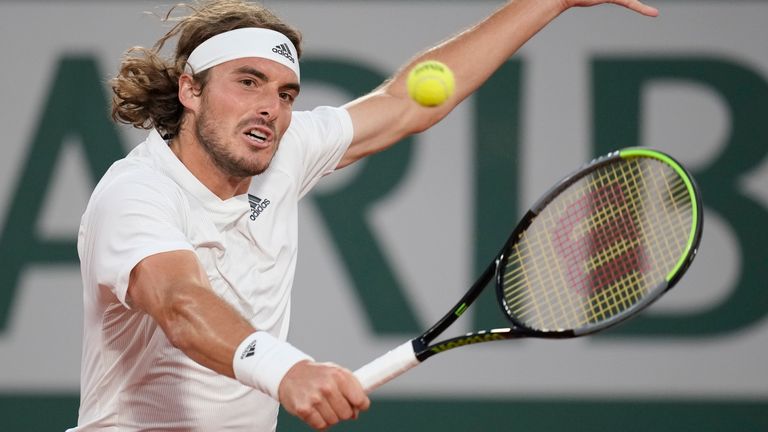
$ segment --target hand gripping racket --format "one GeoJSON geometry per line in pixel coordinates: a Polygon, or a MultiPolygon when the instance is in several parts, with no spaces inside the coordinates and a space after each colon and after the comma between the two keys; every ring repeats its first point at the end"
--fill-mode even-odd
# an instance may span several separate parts
{"type": "Polygon", "coordinates": [[[476,343],[525,337],[554,338],[570,338],[595,333],[625,320],[642,310],[668,290],[680,279],[695,257],[702,231],[702,213],[700,196],[692,178],[680,164],[666,154],[645,148],[629,148],[597,158],[562,180],[545,194],[523,217],[498,254],[458,303],[429,330],[383,355],[354,372],[366,391],[370,392],[434,355],[455,348],[476,343]],[[463,314],[489,283],[495,278],[497,299],[511,327],[479,331],[437,342],[433,340],[463,314]]]}

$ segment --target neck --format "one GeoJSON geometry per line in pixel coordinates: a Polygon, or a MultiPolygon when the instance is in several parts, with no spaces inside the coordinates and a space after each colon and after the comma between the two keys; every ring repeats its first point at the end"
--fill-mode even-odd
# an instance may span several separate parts
{"type": "Polygon", "coordinates": [[[179,159],[192,174],[211,191],[221,199],[225,200],[246,193],[251,181],[251,177],[236,177],[226,174],[215,163],[213,159],[194,136],[181,129],[178,136],[172,139],[170,143],[170,148],[179,159]]]}

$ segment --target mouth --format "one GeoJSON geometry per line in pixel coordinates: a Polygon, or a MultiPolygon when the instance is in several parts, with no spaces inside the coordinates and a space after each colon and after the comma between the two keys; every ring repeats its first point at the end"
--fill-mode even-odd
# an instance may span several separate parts
{"type": "Polygon", "coordinates": [[[266,146],[270,142],[273,135],[272,132],[265,128],[258,127],[247,130],[244,134],[248,140],[259,147],[266,146]]]}

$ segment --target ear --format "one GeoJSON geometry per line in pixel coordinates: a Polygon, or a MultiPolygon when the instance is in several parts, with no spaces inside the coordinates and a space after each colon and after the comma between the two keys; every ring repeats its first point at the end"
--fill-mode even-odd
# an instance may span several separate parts
{"type": "Polygon", "coordinates": [[[200,90],[192,76],[185,73],[180,76],[179,81],[178,97],[180,102],[184,107],[186,109],[196,112],[200,104],[201,94],[200,90]]]}

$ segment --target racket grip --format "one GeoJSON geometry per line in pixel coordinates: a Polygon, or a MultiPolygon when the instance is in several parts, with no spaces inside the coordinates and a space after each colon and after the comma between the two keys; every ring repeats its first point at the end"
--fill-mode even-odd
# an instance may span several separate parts
{"type": "Polygon", "coordinates": [[[416,357],[411,340],[407,342],[384,354],[355,371],[354,374],[361,384],[366,393],[370,393],[383,384],[402,374],[420,363],[416,357]]]}

